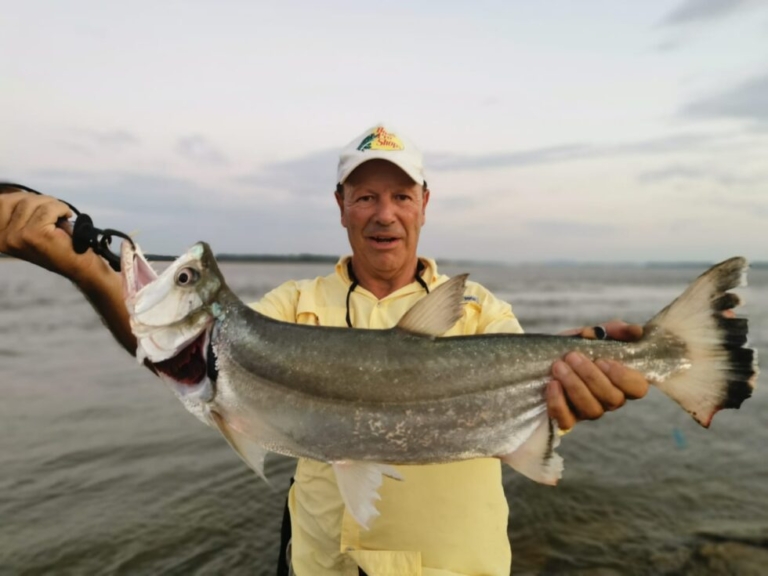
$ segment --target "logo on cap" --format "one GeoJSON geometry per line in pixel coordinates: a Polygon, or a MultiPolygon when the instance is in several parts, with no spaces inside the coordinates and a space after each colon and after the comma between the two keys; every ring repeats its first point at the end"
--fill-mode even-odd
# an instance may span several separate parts
{"type": "Polygon", "coordinates": [[[357,151],[374,150],[388,150],[392,151],[399,150],[403,150],[405,147],[399,138],[395,134],[387,132],[383,127],[377,127],[374,131],[363,139],[357,147],[357,151]]]}

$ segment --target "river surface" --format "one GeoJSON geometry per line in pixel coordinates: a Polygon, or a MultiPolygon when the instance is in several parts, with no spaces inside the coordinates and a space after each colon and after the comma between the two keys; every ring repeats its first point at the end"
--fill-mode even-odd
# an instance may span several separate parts
{"type": "MultiPolygon", "coordinates": [[[[113,342],[88,304],[67,281],[21,262],[4,260],[0,262],[0,574],[274,574],[285,491],[295,464],[292,459],[271,455],[265,469],[277,490],[271,490],[242,463],[219,434],[189,415],[171,393],[113,342]]],[[[740,411],[720,411],[709,430],[702,429],[674,403],[653,389],[647,397],[597,421],[579,424],[559,448],[567,467],[558,488],[539,486],[507,469],[503,476],[511,510],[509,526],[514,574],[768,574],[768,394],[760,386],[740,411]]],[[[524,328],[530,332],[553,332],[619,317],[641,323],[672,300],[703,269],[618,266],[478,266],[445,266],[444,273],[466,272],[512,304],[524,328]]],[[[328,264],[225,264],[222,268],[231,286],[246,301],[254,300],[283,281],[328,273],[328,264]]],[[[750,286],[740,291],[748,303],[740,310],[750,318],[750,342],[768,359],[768,269],[750,271],[750,286]]]]}

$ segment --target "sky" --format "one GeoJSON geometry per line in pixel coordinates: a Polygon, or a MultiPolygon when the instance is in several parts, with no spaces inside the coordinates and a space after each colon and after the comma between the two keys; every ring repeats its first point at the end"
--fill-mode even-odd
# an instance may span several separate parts
{"type": "Polygon", "coordinates": [[[198,240],[208,241],[216,252],[345,254],[350,251],[333,196],[338,151],[367,128],[385,121],[423,149],[431,197],[419,253],[438,258],[510,262],[571,261],[715,261],[735,255],[768,261],[768,3],[763,0],[648,0],[640,3],[609,0],[358,2],[262,1],[0,2],[0,180],[15,181],[65,199],[92,215],[97,226],[131,231],[146,252],[178,254],[198,240]]]}

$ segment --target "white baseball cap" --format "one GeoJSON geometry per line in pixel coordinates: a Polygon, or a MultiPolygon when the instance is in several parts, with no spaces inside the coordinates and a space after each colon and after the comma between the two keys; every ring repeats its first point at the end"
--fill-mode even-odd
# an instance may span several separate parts
{"type": "Polygon", "coordinates": [[[423,184],[425,180],[423,170],[423,159],[422,154],[414,144],[408,139],[388,126],[379,124],[362,133],[342,149],[339,160],[337,175],[337,183],[343,184],[355,168],[367,161],[375,159],[380,159],[388,161],[399,167],[417,184],[423,184]]]}

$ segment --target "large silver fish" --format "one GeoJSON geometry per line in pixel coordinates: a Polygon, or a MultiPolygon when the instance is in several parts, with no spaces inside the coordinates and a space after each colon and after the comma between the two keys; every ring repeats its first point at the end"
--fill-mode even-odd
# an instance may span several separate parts
{"type": "Polygon", "coordinates": [[[555,424],[548,419],[544,391],[553,361],[576,349],[588,357],[619,361],[641,372],[706,427],[720,408],[737,408],[752,392],[757,372],[755,352],[747,347],[747,319],[722,316],[740,303],[737,295],[727,291],[741,284],[748,263],[742,258],[729,259],[701,275],[683,294],[646,324],[643,338],[637,342],[601,341],[549,335],[483,335],[440,338],[460,317],[466,275],[453,278],[419,301],[392,330],[366,330],[298,325],[276,321],[255,312],[240,301],[227,286],[208,245],[197,243],[158,277],[139,250],[125,242],[122,253],[123,281],[132,329],[138,340],[137,359],[149,359],[188,409],[206,423],[217,428],[242,458],[263,478],[263,461],[267,451],[332,463],[343,499],[353,517],[365,528],[378,513],[374,505],[383,474],[400,479],[394,464],[426,464],[495,456],[535,481],[554,485],[562,474],[562,459],[553,451],[559,442],[555,424]]]}

